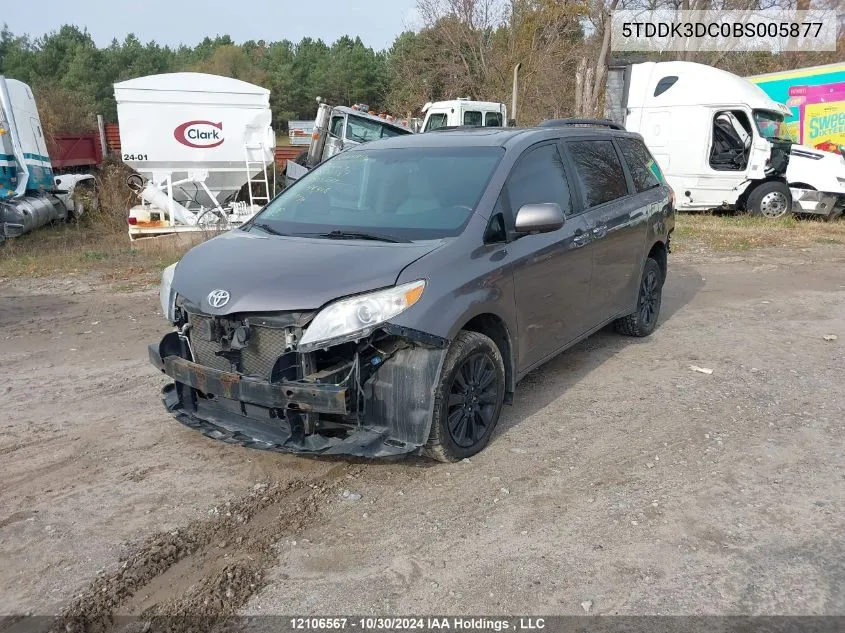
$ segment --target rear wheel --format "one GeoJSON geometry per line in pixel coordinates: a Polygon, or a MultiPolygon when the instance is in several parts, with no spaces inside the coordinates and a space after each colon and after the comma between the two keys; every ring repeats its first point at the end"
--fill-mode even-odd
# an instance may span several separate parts
{"type": "Polygon", "coordinates": [[[656,329],[662,298],[662,290],[664,279],[662,269],[656,260],[648,257],[644,267],[639,290],[636,310],[632,313],[617,320],[614,325],[617,332],[628,336],[643,337],[650,335],[656,329]]]}
{"type": "Polygon", "coordinates": [[[426,456],[445,462],[456,461],[478,453],[487,445],[500,415],[505,393],[505,377],[504,364],[500,350],[490,338],[477,332],[461,331],[452,343],[447,354],[436,390],[431,432],[425,451],[426,456]]]}
{"type": "Polygon", "coordinates": [[[756,187],[748,196],[746,207],[750,215],[774,219],[789,214],[792,206],[792,199],[789,187],[785,183],[778,181],[767,181],[756,187]]]}

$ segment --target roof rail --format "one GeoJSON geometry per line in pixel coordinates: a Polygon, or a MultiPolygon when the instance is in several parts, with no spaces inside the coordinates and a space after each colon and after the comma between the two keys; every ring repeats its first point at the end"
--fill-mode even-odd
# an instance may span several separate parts
{"type": "Polygon", "coordinates": [[[503,126],[484,126],[462,125],[457,125],[455,126],[443,126],[427,131],[432,132],[441,132],[459,130],[496,129],[499,129],[503,126]]]}
{"type": "Polygon", "coordinates": [[[578,126],[587,126],[606,127],[617,130],[626,131],[623,126],[608,119],[578,118],[563,118],[559,119],[551,119],[545,120],[538,125],[538,127],[555,127],[578,126]]]}

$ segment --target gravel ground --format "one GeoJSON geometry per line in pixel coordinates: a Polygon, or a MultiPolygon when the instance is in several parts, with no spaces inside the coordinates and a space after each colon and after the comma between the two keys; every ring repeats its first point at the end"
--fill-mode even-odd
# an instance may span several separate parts
{"type": "Polygon", "coordinates": [[[651,338],[634,341],[603,330],[523,380],[488,449],[468,462],[445,465],[412,458],[388,462],[302,458],[255,451],[211,441],[179,425],[164,412],[157,393],[164,381],[147,362],[145,346],[165,332],[155,290],[119,295],[85,277],[24,279],[0,283],[0,421],[0,561],[0,614],[59,614],[70,620],[109,619],[113,614],[202,613],[212,619],[233,613],[488,614],[845,614],[845,457],[842,376],[845,365],[845,246],[821,245],[806,250],[724,253],[696,250],[671,256],[661,326],[651,338]]]}

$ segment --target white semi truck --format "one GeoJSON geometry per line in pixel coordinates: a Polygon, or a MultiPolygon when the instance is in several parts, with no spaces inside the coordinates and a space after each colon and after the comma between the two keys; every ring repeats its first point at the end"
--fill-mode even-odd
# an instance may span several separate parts
{"type": "Polygon", "coordinates": [[[33,93],[28,85],[17,80],[0,76],[0,245],[8,238],[18,236],[50,223],[77,217],[84,212],[84,206],[75,200],[74,191],[82,183],[93,188],[94,176],[84,174],[74,174],[54,175],[33,93]]]}
{"type": "Polygon", "coordinates": [[[784,117],[789,115],[789,109],[768,97],[759,87],[736,75],[707,65],[679,61],[675,62],[651,62],[611,67],[607,81],[606,116],[628,130],[641,134],[675,192],[678,210],[699,211],[721,208],[743,210],[752,214],[775,217],[791,212],[817,214],[829,218],[840,216],[845,209],[845,159],[840,155],[792,144],[782,129],[784,117]]]}

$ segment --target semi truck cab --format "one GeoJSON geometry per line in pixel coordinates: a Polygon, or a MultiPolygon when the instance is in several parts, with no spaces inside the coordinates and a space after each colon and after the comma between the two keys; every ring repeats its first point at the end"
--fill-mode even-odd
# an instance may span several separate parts
{"type": "Polygon", "coordinates": [[[759,87],[738,76],[710,66],[689,62],[650,62],[612,67],[608,77],[606,108],[607,117],[642,135],[677,195],[678,209],[690,211],[729,208],[744,210],[756,215],[775,217],[792,211],[822,214],[833,218],[845,209],[845,160],[840,156],[793,145],[783,130],[784,117],[791,113],[787,107],[770,99],[759,87]]]}
{"type": "Polygon", "coordinates": [[[29,86],[22,82],[0,76],[0,245],[8,238],[18,236],[55,221],[65,220],[81,214],[84,210],[83,205],[74,199],[74,189],[81,184],[94,188],[94,176],[83,174],[66,174],[58,177],[54,175],[34,96],[29,86]]]}
{"type": "Polygon", "coordinates": [[[318,108],[309,149],[294,161],[288,161],[286,172],[286,185],[290,185],[320,163],[345,150],[366,142],[414,133],[411,129],[403,125],[393,116],[376,114],[370,111],[367,105],[357,104],[350,107],[344,106],[331,106],[318,97],[318,108]]]}

